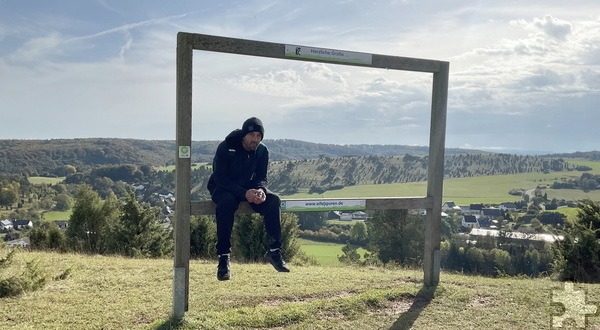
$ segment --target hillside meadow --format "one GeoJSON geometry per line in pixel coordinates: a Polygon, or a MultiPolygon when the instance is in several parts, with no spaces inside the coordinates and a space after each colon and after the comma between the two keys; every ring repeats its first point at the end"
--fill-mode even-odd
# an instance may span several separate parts
{"type": "MultiPolygon", "coordinates": [[[[535,188],[539,186],[544,187],[549,186],[556,181],[560,181],[562,178],[571,179],[578,179],[584,171],[566,171],[562,172],[537,173],[529,173],[444,179],[443,201],[453,201],[459,205],[468,205],[472,203],[499,204],[504,202],[521,200],[523,197],[510,195],[509,191],[513,189],[522,189],[526,190],[535,188]]],[[[331,190],[321,194],[299,193],[284,197],[291,198],[343,198],[400,197],[425,196],[427,189],[427,181],[418,182],[353,186],[337,190],[331,190]]],[[[547,193],[549,199],[555,198],[560,199],[575,200],[589,198],[595,201],[600,201],[600,190],[586,192],[578,189],[556,189],[544,188],[541,193],[547,193]]],[[[592,170],[586,173],[600,175],[600,162],[588,161],[569,161],[571,163],[590,166],[592,170]]]]}
{"type": "MultiPolygon", "coordinates": [[[[70,275],[64,279],[51,280],[43,289],[13,298],[0,298],[0,329],[7,329],[293,329],[552,329],[552,318],[563,314],[563,307],[553,302],[553,295],[564,290],[565,284],[548,279],[506,278],[495,279],[442,272],[439,285],[430,289],[422,285],[422,271],[409,269],[302,266],[291,263],[291,273],[277,273],[269,265],[232,262],[232,280],[223,282],[215,280],[215,261],[192,260],[190,264],[190,285],[189,308],[182,323],[176,323],[169,320],[172,309],[172,259],[131,259],[116,257],[30,252],[19,252],[17,259],[23,261],[37,260],[50,277],[63,273],[65,269],[71,269],[70,275]]],[[[588,295],[584,304],[600,306],[600,284],[575,284],[575,289],[588,295]]],[[[600,313],[587,316],[587,329],[600,329],[600,313]]],[[[576,328],[573,319],[564,323],[564,329],[576,328]]]]}
{"type": "MultiPolygon", "coordinates": [[[[338,258],[340,256],[344,255],[342,249],[344,244],[322,242],[318,242],[306,239],[297,238],[297,240],[300,250],[306,254],[306,255],[315,259],[320,266],[340,266],[342,265],[338,258]]],[[[363,257],[366,251],[364,248],[358,248],[357,252],[363,257]]]]}
{"type": "Polygon", "coordinates": [[[33,177],[28,177],[28,181],[32,184],[37,185],[45,184],[50,185],[57,184],[61,182],[66,178],[64,177],[49,177],[31,176],[33,177]]]}
{"type": "Polygon", "coordinates": [[[49,222],[62,220],[66,220],[70,219],[71,211],[50,211],[48,212],[44,212],[42,216],[42,221],[45,222],[49,222]]]}

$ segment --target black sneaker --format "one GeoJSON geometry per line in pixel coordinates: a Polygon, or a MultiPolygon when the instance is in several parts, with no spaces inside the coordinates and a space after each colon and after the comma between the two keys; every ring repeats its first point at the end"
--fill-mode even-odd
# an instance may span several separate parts
{"type": "Polygon", "coordinates": [[[286,265],[281,256],[280,250],[276,250],[274,251],[267,251],[264,256],[265,260],[269,262],[278,272],[290,272],[289,268],[286,265]]]}
{"type": "Polygon", "coordinates": [[[217,279],[220,281],[229,280],[231,276],[230,271],[230,259],[229,255],[219,255],[219,260],[217,272],[217,279]]]}

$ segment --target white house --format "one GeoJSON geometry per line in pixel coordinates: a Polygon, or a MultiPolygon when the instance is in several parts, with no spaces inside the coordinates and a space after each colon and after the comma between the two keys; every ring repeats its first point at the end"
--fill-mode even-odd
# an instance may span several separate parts
{"type": "Polygon", "coordinates": [[[17,230],[28,228],[33,228],[33,224],[32,221],[28,220],[14,220],[13,223],[14,228],[17,230]]]}
{"type": "Polygon", "coordinates": [[[163,194],[159,194],[159,196],[164,203],[169,206],[173,206],[175,203],[175,196],[171,193],[169,193],[165,195],[163,194]]]}
{"type": "Polygon", "coordinates": [[[5,219],[0,221],[0,231],[8,231],[8,230],[13,228],[13,224],[11,220],[5,219]]]}
{"type": "Polygon", "coordinates": [[[483,204],[471,204],[468,206],[462,206],[460,207],[462,212],[466,214],[477,215],[479,215],[484,207],[483,204]]]}
{"type": "Polygon", "coordinates": [[[14,240],[13,240],[6,242],[6,243],[9,248],[16,248],[14,247],[22,248],[26,248],[30,246],[30,241],[29,237],[25,237],[14,240]]]}
{"type": "Polygon", "coordinates": [[[479,228],[479,224],[475,215],[464,215],[462,220],[461,225],[466,228],[479,228]]]}
{"type": "MultiPolygon", "coordinates": [[[[505,232],[504,234],[507,238],[519,240],[526,240],[541,241],[549,243],[553,243],[557,240],[562,240],[565,238],[561,235],[543,234],[538,233],[534,234],[528,234],[520,232],[505,232]]],[[[485,236],[500,237],[500,231],[492,229],[479,229],[475,228],[468,234],[475,237],[478,236],[485,236]]]]}
{"type": "Polygon", "coordinates": [[[442,210],[447,212],[448,211],[461,211],[461,207],[457,205],[452,201],[446,201],[442,206],[442,210]]]}

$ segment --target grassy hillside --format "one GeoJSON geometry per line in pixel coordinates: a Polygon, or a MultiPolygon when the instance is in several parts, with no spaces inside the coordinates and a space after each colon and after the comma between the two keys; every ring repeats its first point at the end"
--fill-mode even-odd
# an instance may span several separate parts
{"type": "MultiPolygon", "coordinates": [[[[528,173],[461,178],[444,179],[444,201],[453,201],[460,205],[467,205],[471,203],[483,203],[498,204],[504,202],[521,200],[520,196],[513,196],[508,193],[512,189],[531,189],[540,186],[550,185],[561,178],[579,178],[583,172],[577,171],[562,171],[564,172],[536,173],[528,173]]],[[[322,194],[309,194],[305,192],[285,196],[289,198],[312,198],[329,197],[333,198],[348,197],[397,197],[420,196],[426,195],[426,181],[419,182],[353,186],[337,190],[326,191],[322,194]]],[[[569,200],[588,198],[600,202],[600,190],[585,192],[578,189],[544,189],[542,193],[547,193],[549,198],[563,198],[569,200]]],[[[590,173],[597,175],[600,174],[600,162],[576,162],[595,166],[590,173]]]]}
{"type": "MultiPolygon", "coordinates": [[[[271,187],[278,191],[301,192],[305,190],[309,192],[320,192],[337,189],[347,186],[395,183],[417,182],[427,180],[428,172],[428,157],[408,155],[387,157],[380,156],[323,158],[283,162],[275,162],[270,167],[269,174],[271,187]]],[[[458,178],[531,173],[552,173],[571,170],[575,167],[563,159],[509,155],[505,154],[461,155],[446,155],[444,163],[445,178],[458,178]]]]}
{"type": "MultiPolygon", "coordinates": [[[[172,259],[156,260],[46,253],[20,253],[17,257],[26,260],[37,259],[54,276],[72,267],[71,277],[50,282],[44,289],[15,298],[0,298],[0,329],[247,329],[266,328],[291,329],[552,329],[552,316],[562,314],[562,307],[552,303],[553,290],[563,291],[564,284],[545,279],[508,278],[496,279],[442,273],[440,285],[433,289],[422,288],[422,271],[376,268],[320,267],[293,266],[291,273],[278,273],[266,264],[232,264],[233,279],[226,282],[218,282],[215,277],[215,263],[195,260],[190,263],[190,286],[189,307],[183,324],[176,326],[168,322],[172,307],[172,259]]],[[[587,304],[600,305],[600,285],[578,284],[574,288],[587,291],[587,304]]],[[[600,316],[588,317],[588,329],[600,329],[600,316]]],[[[569,321],[564,328],[574,328],[574,323],[569,321]]]]}

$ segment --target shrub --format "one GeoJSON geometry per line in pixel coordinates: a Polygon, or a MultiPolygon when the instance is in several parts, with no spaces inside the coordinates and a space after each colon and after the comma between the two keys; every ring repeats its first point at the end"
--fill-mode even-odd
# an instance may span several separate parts
{"type": "Polygon", "coordinates": [[[342,248],[343,255],[339,256],[338,255],[338,259],[341,263],[348,264],[360,264],[360,255],[357,251],[358,247],[352,245],[348,243],[344,246],[342,248]]]}
{"type": "Polygon", "coordinates": [[[600,205],[588,199],[579,203],[578,208],[577,222],[567,222],[563,241],[557,241],[555,246],[558,256],[555,261],[555,268],[560,279],[579,282],[595,283],[600,282],[600,205]]]}
{"type": "Polygon", "coordinates": [[[298,233],[299,237],[311,240],[323,242],[339,243],[343,244],[347,242],[341,239],[339,235],[327,228],[323,228],[318,231],[303,230],[299,230],[298,233]]]}
{"type": "Polygon", "coordinates": [[[17,296],[25,292],[38,290],[46,284],[48,278],[38,261],[31,261],[24,264],[16,262],[14,258],[16,250],[10,250],[4,257],[0,258],[0,298],[17,296]]]}
{"type": "Polygon", "coordinates": [[[214,217],[204,216],[194,216],[191,220],[191,231],[190,235],[191,243],[190,241],[191,256],[199,258],[214,258],[216,255],[216,248],[215,248],[217,239],[216,234],[216,224],[214,217]]]}
{"type": "Polygon", "coordinates": [[[66,237],[64,233],[54,224],[45,223],[35,227],[30,231],[29,236],[32,248],[42,250],[52,250],[61,252],[65,252],[67,250],[66,237]]]}
{"type": "MultiPolygon", "coordinates": [[[[268,246],[267,236],[262,216],[258,214],[251,214],[247,215],[240,215],[235,219],[232,237],[232,254],[237,258],[244,261],[251,261],[255,262],[261,260],[268,246]]],[[[285,259],[292,259],[298,251],[299,247],[295,240],[298,230],[297,218],[294,214],[283,213],[281,220],[281,250],[285,259]]]]}

